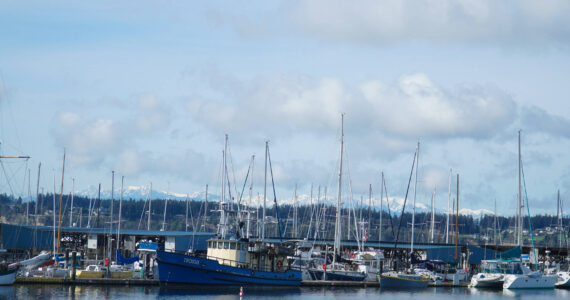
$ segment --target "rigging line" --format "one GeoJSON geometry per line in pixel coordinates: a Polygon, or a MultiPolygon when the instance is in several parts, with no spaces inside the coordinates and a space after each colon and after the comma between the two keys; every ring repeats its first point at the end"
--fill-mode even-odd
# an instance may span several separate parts
{"type": "Polygon", "coordinates": [[[345,142],[344,147],[344,153],[346,157],[346,171],[348,178],[348,187],[350,200],[351,202],[349,208],[348,206],[349,213],[350,215],[350,210],[352,207],[352,213],[354,221],[354,228],[355,238],[357,242],[357,246],[361,251],[361,247],[360,240],[361,239],[360,232],[358,225],[354,202],[352,184],[352,179],[350,173],[350,163],[348,159],[348,152],[347,147],[345,142]]]}
{"type": "Polygon", "coordinates": [[[142,223],[142,220],[144,216],[146,208],[146,205],[148,201],[149,197],[148,198],[148,194],[147,192],[147,196],[145,200],[141,214],[141,217],[140,217],[137,229],[140,230],[140,227],[142,223]]]}
{"type": "MultiPolygon", "coordinates": [[[[235,195],[238,195],[237,185],[237,181],[235,177],[235,173],[232,156],[231,153],[231,146],[228,142],[228,153],[229,161],[232,173],[234,188],[235,195]]],[[[227,174],[229,174],[228,172],[227,174]]],[[[227,176],[229,177],[229,175],[227,176]]],[[[227,179],[229,180],[229,178],[227,179]]],[[[239,208],[238,209],[239,211],[239,208]]]]}
{"type": "Polygon", "coordinates": [[[530,231],[531,240],[533,251],[533,255],[535,259],[535,264],[538,264],[536,255],[534,255],[535,249],[534,251],[535,248],[533,236],[532,224],[530,214],[529,206],[528,201],[528,197],[526,187],[526,183],[524,175],[524,170],[522,160],[521,161],[521,170],[523,182],[527,211],[528,218],[530,231]]]}
{"type": "Polygon", "coordinates": [[[10,183],[10,177],[9,177],[5,167],[4,164],[0,158],[0,164],[4,173],[6,180],[6,182],[10,190],[12,196],[14,196],[14,192],[12,187],[10,183]]]}
{"type": "Polygon", "coordinates": [[[280,242],[282,242],[282,236],[281,223],[279,213],[279,207],[277,203],[276,191],[275,189],[274,178],[272,168],[272,163],[271,161],[269,149],[267,149],[267,154],[269,163],[271,178],[273,190],[274,198],[275,211],[276,213],[278,223],[277,224],[278,229],[279,233],[280,242]]]}
{"type": "Polygon", "coordinates": [[[404,213],[407,200],[412,177],[416,160],[417,154],[417,148],[414,154],[414,157],[411,170],[407,188],[405,196],[404,203],[402,208],[402,212],[400,216],[400,220],[396,238],[394,245],[394,252],[396,251],[399,238],[399,235],[402,223],[404,217],[404,213]]]}
{"type": "Polygon", "coordinates": [[[383,183],[382,184],[384,185],[384,189],[386,197],[386,201],[388,210],[389,220],[390,218],[390,223],[392,231],[392,235],[394,236],[395,232],[393,222],[393,220],[389,203],[389,198],[387,189],[384,177],[382,179],[383,183]]]}

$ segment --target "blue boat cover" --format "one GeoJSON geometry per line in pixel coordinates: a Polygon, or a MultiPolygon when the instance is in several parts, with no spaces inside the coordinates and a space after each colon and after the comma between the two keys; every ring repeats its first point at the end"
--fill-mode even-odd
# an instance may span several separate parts
{"type": "Polygon", "coordinates": [[[127,265],[132,264],[135,262],[139,261],[139,256],[133,256],[135,257],[127,258],[123,257],[119,249],[117,249],[116,252],[116,264],[121,265],[127,265]]]}

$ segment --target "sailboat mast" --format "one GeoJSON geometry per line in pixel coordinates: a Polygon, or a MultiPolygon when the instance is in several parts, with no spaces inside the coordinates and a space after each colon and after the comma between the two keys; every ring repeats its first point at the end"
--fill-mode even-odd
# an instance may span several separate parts
{"type": "Polygon", "coordinates": [[[38,166],[37,182],[36,189],[36,202],[34,211],[35,219],[34,238],[34,246],[33,248],[35,251],[36,245],[37,227],[39,222],[38,221],[39,217],[38,213],[39,199],[39,187],[40,179],[41,161],[38,166]]]}
{"type": "Polygon", "coordinates": [[[413,253],[414,249],[414,237],[415,217],[416,198],[417,190],[418,173],[419,167],[419,150],[420,144],[418,141],[416,151],[417,154],[416,157],[416,171],[415,175],[414,194],[412,212],[411,242],[411,246],[410,253],[413,253]]]}
{"type": "Polygon", "coordinates": [[[521,132],[519,129],[518,134],[518,187],[517,210],[517,245],[522,247],[522,228],[523,224],[522,219],[522,186],[521,155],[521,132]]]}
{"type": "Polygon", "coordinates": [[[121,188],[119,205],[118,222],[117,232],[116,245],[116,249],[118,252],[120,245],[120,233],[121,225],[122,205],[123,196],[124,184],[124,176],[122,176],[121,179],[121,188]]]}
{"type": "Polygon", "coordinates": [[[383,212],[383,204],[384,182],[384,174],[385,173],[381,172],[381,190],[380,199],[379,224],[379,242],[383,241],[382,240],[382,234],[383,212]]]}
{"type": "Polygon", "coordinates": [[[111,198],[111,206],[110,225],[109,237],[108,250],[108,254],[109,258],[112,258],[112,244],[113,224],[113,220],[114,200],[114,175],[115,173],[113,169],[112,174],[112,179],[111,198]]]}
{"type": "Polygon", "coordinates": [[[338,182],[337,205],[336,215],[335,230],[334,248],[333,263],[333,268],[336,262],[336,256],[340,254],[341,224],[340,225],[341,219],[341,197],[342,175],[342,169],[343,163],[342,165],[343,155],[343,142],[344,134],[343,130],[344,114],[341,114],[341,123],[340,146],[340,151],[339,149],[340,154],[339,165],[338,182]]]}
{"type": "Polygon", "coordinates": [[[62,165],[62,173],[60,191],[59,204],[59,208],[58,227],[58,232],[57,247],[57,251],[58,253],[60,248],[61,228],[61,211],[62,203],[63,191],[64,179],[65,161],[65,157],[66,153],[64,148],[63,162],[62,165]]]}
{"type": "Polygon", "coordinates": [[[450,168],[449,178],[448,195],[448,204],[447,211],[446,230],[446,239],[445,241],[447,245],[449,242],[449,226],[450,222],[451,204],[451,193],[452,173],[452,168],[450,168]]]}
{"type": "Polygon", "coordinates": [[[298,237],[297,228],[297,188],[297,184],[296,182],[294,187],[294,191],[293,218],[293,238],[297,238],[298,237]]]}
{"type": "Polygon", "coordinates": [[[55,174],[54,172],[53,181],[53,207],[52,211],[53,215],[53,253],[54,255],[57,253],[56,250],[57,239],[56,236],[56,218],[55,214],[56,204],[56,179],[55,174]]]}
{"type": "Polygon", "coordinates": [[[431,230],[430,228],[431,234],[431,242],[433,245],[433,238],[435,223],[435,193],[437,188],[433,188],[433,193],[431,197],[431,230]]]}
{"type": "Polygon", "coordinates": [[[265,228],[266,212],[267,184],[267,172],[268,152],[268,142],[270,141],[266,141],[265,154],[265,163],[264,184],[263,205],[262,216],[262,220],[261,225],[262,223],[261,234],[261,239],[264,240],[265,236],[265,228]]]}
{"type": "Polygon", "coordinates": [[[170,183],[168,181],[167,187],[168,185],[166,198],[164,204],[163,217],[163,221],[161,231],[165,231],[166,229],[166,215],[167,205],[169,198],[170,183]]]}
{"type": "Polygon", "coordinates": [[[455,254],[454,256],[457,261],[458,257],[458,218],[459,212],[458,214],[459,208],[459,174],[457,174],[457,186],[456,193],[457,191],[456,204],[456,229],[455,248],[455,254]]]}
{"type": "Polygon", "coordinates": [[[147,230],[150,231],[151,225],[151,215],[152,209],[151,211],[152,197],[152,182],[150,182],[149,195],[148,194],[149,202],[148,215],[147,230]]]}
{"type": "Polygon", "coordinates": [[[253,175],[254,165],[255,155],[252,155],[251,162],[251,174],[249,190],[249,199],[247,207],[247,217],[246,234],[246,238],[250,239],[250,229],[251,211],[252,197],[253,179],[253,175]]]}
{"type": "Polygon", "coordinates": [[[72,183],[71,200],[70,213],[70,217],[69,226],[72,227],[73,227],[73,221],[72,223],[73,217],[73,212],[74,194],[74,186],[75,178],[72,178],[72,183]]]}

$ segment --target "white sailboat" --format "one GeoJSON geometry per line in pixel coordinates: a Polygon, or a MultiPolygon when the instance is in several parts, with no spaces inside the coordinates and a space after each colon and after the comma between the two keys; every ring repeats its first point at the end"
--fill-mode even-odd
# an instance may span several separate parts
{"type": "MultiPolygon", "coordinates": [[[[522,262],[516,266],[520,266],[520,272],[505,275],[503,286],[503,289],[531,289],[554,288],[557,277],[554,275],[545,275],[538,271],[533,271],[528,267],[522,264],[522,262]]],[[[522,185],[524,173],[522,169],[521,148],[521,141],[520,130],[518,136],[518,168],[519,176],[518,180],[519,184],[518,189],[519,190],[517,202],[517,210],[518,214],[517,218],[518,222],[517,235],[517,242],[522,249],[522,208],[524,205],[522,198],[522,194],[523,190],[522,185]]],[[[525,197],[527,202],[527,211],[528,209],[528,197],[525,197]]],[[[531,228],[531,239],[532,237],[532,226],[531,228]]],[[[525,196],[526,196],[526,187],[525,189],[525,196]]],[[[534,242],[533,244],[533,252],[534,250],[534,242]]]]}
{"type": "Polygon", "coordinates": [[[321,279],[324,280],[347,281],[364,281],[367,277],[366,272],[359,271],[358,266],[354,266],[351,264],[345,264],[337,261],[337,257],[340,257],[341,249],[341,206],[342,184],[343,157],[344,149],[344,133],[343,129],[344,115],[342,113],[341,118],[340,155],[338,179],[337,204],[336,214],[335,229],[333,253],[333,259],[332,264],[328,265],[326,260],[322,267],[311,268],[307,271],[311,274],[312,279],[317,280],[321,279]]]}

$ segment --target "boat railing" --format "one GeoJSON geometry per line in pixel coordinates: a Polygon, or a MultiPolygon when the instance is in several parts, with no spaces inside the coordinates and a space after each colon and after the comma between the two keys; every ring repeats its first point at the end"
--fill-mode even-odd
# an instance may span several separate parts
{"type": "Polygon", "coordinates": [[[276,261],[273,267],[261,266],[256,262],[245,262],[239,261],[223,258],[213,256],[209,256],[204,254],[198,256],[206,259],[215,260],[222,265],[230,266],[234,267],[254,270],[268,272],[285,272],[289,270],[296,270],[300,271],[302,267],[294,266],[285,259],[281,261],[281,265],[276,261]]]}

